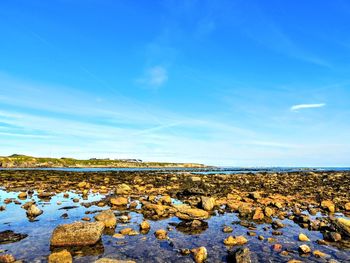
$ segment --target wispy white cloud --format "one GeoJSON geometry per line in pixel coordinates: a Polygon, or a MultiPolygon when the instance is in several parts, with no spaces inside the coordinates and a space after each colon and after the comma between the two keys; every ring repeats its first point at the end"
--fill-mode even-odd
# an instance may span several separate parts
{"type": "Polygon", "coordinates": [[[159,66],[154,66],[147,69],[143,77],[139,79],[138,80],[139,83],[144,84],[149,87],[156,88],[158,88],[165,84],[168,80],[168,73],[167,69],[163,66],[161,66],[157,65],[159,66]]]}
{"type": "Polygon", "coordinates": [[[321,108],[327,105],[324,103],[319,103],[317,104],[302,104],[294,105],[289,109],[292,111],[298,111],[304,109],[317,108],[321,108]]]}

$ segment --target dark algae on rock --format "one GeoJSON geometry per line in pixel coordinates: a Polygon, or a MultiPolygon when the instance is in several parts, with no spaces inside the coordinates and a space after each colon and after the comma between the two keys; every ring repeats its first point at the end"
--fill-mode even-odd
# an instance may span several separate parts
{"type": "Polygon", "coordinates": [[[350,262],[350,172],[343,171],[246,172],[241,174],[213,173],[163,170],[155,171],[127,171],[83,172],[43,170],[6,170],[0,170],[0,262],[11,262],[16,259],[28,262],[213,262],[350,262]]]}

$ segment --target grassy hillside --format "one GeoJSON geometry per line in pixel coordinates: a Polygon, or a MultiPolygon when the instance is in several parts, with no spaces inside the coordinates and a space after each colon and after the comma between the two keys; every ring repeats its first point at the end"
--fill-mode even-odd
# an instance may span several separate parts
{"type": "Polygon", "coordinates": [[[187,163],[177,163],[155,162],[143,162],[140,160],[132,160],[134,159],[122,160],[98,159],[94,158],[87,160],[79,160],[71,158],[57,158],[35,157],[23,155],[15,154],[10,156],[4,157],[0,157],[0,167],[5,168],[23,168],[50,167],[54,168],[59,167],[186,167],[201,168],[206,166],[201,164],[187,163]]]}

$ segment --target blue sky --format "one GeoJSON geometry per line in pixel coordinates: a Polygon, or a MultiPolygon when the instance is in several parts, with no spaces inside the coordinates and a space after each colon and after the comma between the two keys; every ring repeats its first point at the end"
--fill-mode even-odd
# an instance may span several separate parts
{"type": "Polygon", "coordinates": [[[344,0],[320,1],[288,1],[204,0],[126,1],[74,0],[46,1],[2,0],[0,7],[0,155],[19,153],[41,156],[88,158],[92,157],[133,158],[156,161],[198,162],[217,165],[238,166],[350,166],[350,3],[344,0]]]}

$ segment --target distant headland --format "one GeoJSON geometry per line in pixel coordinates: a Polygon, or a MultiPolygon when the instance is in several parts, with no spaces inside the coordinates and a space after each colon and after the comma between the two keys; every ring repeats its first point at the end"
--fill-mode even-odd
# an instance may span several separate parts
{"type": "Polygon", "coordinates": [[[183,163],[161,162],[144,162],[139,159],[111,159],[107,158],[105,159],[93,158],[85,160],[81,160],[72,158],[66,158],[64,157],[60,158],[36,157],[18,154],[14,154],[9,156],[0,157],[0,168],[62,168],[66,167],[71,168],[129,168],[137,167],[162,168],[204,168],[209,167],[203,164],[191,163],[183,163]]]}

